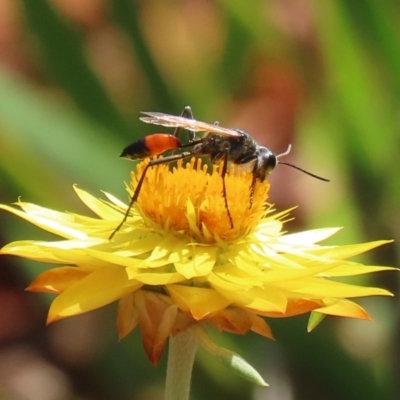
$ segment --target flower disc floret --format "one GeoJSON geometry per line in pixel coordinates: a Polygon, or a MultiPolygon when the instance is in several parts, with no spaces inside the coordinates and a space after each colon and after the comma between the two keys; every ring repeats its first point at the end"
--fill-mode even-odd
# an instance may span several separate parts
{"type": "MultiPolygon", "coordinates": [[[[220,240],[230,242],[246,235],[256,227],[265,212],[269,186],[268,181],[257,180],[253,189],[251,169],[243,169],[239,166],[231,165],[225,177],[226,191],[227,196],[226,201],[223,195],[223,182],[220,171],[220,165],[212,166],[205,164],[201,158],[193,158],[187,163],[183,163],[181,159],[175,168],[171,168],[167,163],[148,169],[138,200],[138,206],[143,216],[163,230],[179,232],[190,237],[199,242],[208,243],[215,243],[220,240]],[[226,202],[233,220],[233,228],[229,219],[226,202]]],[[[138,165],[137,172],[132,174],[132,186],[136,188],[136,184],[149,160],[138,165]]],[[[134,190],[130,190],[131,196],[134,190]]]]}

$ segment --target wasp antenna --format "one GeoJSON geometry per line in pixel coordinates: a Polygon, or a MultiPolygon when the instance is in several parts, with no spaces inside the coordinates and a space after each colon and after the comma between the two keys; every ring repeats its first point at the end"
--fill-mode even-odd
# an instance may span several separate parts
{"type": "Polygon", "coordinates": [[[292,145],[290,144],[289,143],[287,150],[285,152],[278,155],[275,157],[278,159],[281,157],[288,155],[291,151],[291,149],[292,145]]]}
{"type": "Polygon", "coordinates": [[[309,172],[303,169],[292,164],[283,162],[279,162],[279,164],[281,164],[289,166],[302,172],[310,176],[315,178],[326,182],[330,182],[330,180],[319,176],[309,172]]]}

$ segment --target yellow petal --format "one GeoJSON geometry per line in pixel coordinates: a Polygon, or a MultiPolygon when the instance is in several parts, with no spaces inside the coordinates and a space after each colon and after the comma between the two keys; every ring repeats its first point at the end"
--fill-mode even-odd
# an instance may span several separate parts
{"type": "Polygon", "coordinates": [[[195,246],[191,246],[191,255],[190,259],[180,261],[176,261],[174,264],[177,271],[187,279],[190,279],[194,277],[199,277],[208,275],[212,270],[214,266],[216,261],[216,257],[218,250],[217,246],[209,247],[195,246]]]}
{"type": "Polygon", "coordinates": [[[112,248],[115,249],[114,254],[118,255],[122,257],[136,257],[147,253],[153,250],[160,240],[159,236],[153,233],[149,232],[144,232],[137,228],[133,233],[129,234],[129,246],[126,245],[125,240],[123,240],[124,245],[122,248],[117,241],[117,237],[113,238],[113,242],[117,242],[117,245],[112,244],[112,248]]]}
{"type": "Polygon", "coordinates": [[[343,259],[350,258],[386,244],[394,242],[391,240],[381,240],[377,241],[357,244],[336,246],[328,246],[324,248],[317,249],[316,252],[320,255],[326,258],[337,259],[343,259]]]}
{"type": "Polygon", "coordinates": [[[82,241],[68,241],[50,242],[28,241],[24,241],[12,242],[1,249],[1,253],[4,254],[13,255],[30,259],[37,261],[50,263],[77,264],[81,263],[84,264],[94,260],[83,250],[87,246],[97,244],[102,242],[102,240],[94,239],[95,240],[82,241]]]}
{"type": "Polygon", "coordinates": [[[181,285],[168,285],[167,289],[172,299],[179,307],[182,311],[191,313],[192,316],[197,320],[204,318],[222,310],[230,304],[230,301],[223,297],[213,290],[211,289],[181,285]]]}
{"type": "Polygon", "coordinates": [[[90,273],[88,272],[76,267],[57,267],[44,272],[35,278],[27,288],[26,290],[37,292],[60,293],[66,290],[67,288],[76,283],[85,277],[90,273]]]}
{"type": "Polygon", "coordinates": [[[355,303],[351,301],[342,299],[337,301],[332,304],[316,309],[315,312],[343,317],[358,318],[358,319],[371,320],[370,316],[368,314],[362,307],[355,303]]]}
{"type": "Polygon", "coordinates": [[[285,284],[286,281],[291,280],[296,280],[304,278],[317,276],[323,273],[325,275],[327,270],[329,272],[330,268],[334,268],[338,264],[343,262],[340,261],[327,264],[322,263],[316,266],[307,268],[303,266],[299,269],[277,268],[270,271],[267,270],[264,274],[264,281],[270,284],[274,283],[279,285],[279,281],[285,284]]]}
{"type": "Polygon", "coordinates": [[[363,287],[315,278],[311,278],[307,279],[301,279],[292,281],[278,282],[274,284],[284,290],[290,291],[295,294],[311,298],[338,297],[338,298],[347,297],[360,297],[376,295],[381,295],[392,296],[392,294],[386,290],[378,288],[368,287],[363,287]]]}
{"type": "Polygon", "coordinates": [[[342,264],[338,266],[328,270],[324,272],[322,276],[331,277],[338,277],[353,276],[383,271],[394,270],[398,271],[397,268],[382,266],[374,266],[348,262],[344,263],[342,261],[342,264]]]}
{"type": "Polygon", "coordinates": [[[87,192],[81,189],[74,185],[74,189],[77,194],[83,203],[91,210],[97,215],[101,218],[105,220],[110,220],[117,221],[122,220],[123,215],[118,211],[114,209],[110,206],[106,204],[102,201],[96,198],[87,192]]]}
{"type": "MultiPolygon", "coordinates": [[[[60,218],[61,213],[57,213],[52,210],[41,208],[41,212],[29,214],[8,206],[0,205],[0,208],[10,212],[31,223],[47,231],[66,238],[73,239],[86,239],[87,235],[71,222],[71,217],[69,217],[64,214],[64,218],[60,218]]],[[[24,203],[18,203],[22,208],[24,203]]]]}
{"type": "Polygon", "coordinates": [[[133,279],[144,284],[156,286],[159,285],[168,285],[185,281],[185,278],[181,274],[177,273],[159,273],[153,272],[155,273],[138,273],[134,275],[133,274],[128,277],[131,279],[133,279]]]}
{"type": "Polygon", "coordinates": [[[87,249],[87,254],[96,260],[102,261],[108,264],[118,265],[125,267],[133,267],[135,271],[141,265],[142,261],[135,258],[128,257],[122,256],[117,253],[102,251],[95,249],[87,249]]]}
{"type": "Polygon", "coordinates": [[[280,238],[280,243],[290,244],[296,247],[299,246],[309,246],[312,244],[318,243],[332,236],[343,228],[321,228],[292,234],[288,234],[284,235],[280,238]]]}
{"type": "Polygon", "coordinates": [[[169,234],[162,240],[158,243],[152,252],[149,258],[149,261],[154,261],[160,259],[166,259],[171,252],[177,247],[181,248],[181,239],[171,234],[169,234]]]}
{"type": "Polygon", "coordinates": [[[306,299],[300,298],[298,299],[289,299],[286,308],[284,312],[264,312],[259,314],[269,317],[276,318],[285,318],[299,315],[307,313],[316,309],[320,307],[325,304],[319,299],[313,300],[306,299]]]}
{"type": "Polygon", "coordinates": [[[139,289],[142,285],[142,283],[128,280],[125,270],[120,267],[111,267],[107,267],[96,270],[70,287],[56,298],[51,305],[48,317],[48,322],[52,322],[56,320],[96,309],[115,301],[129,293],[139,289]]]}
{"type": "Polygon", "coordinates": [[[210,282],[216,291],[222,294],[221,295],[230,300],[233,304],[238,305],[262,312],[278,312],[282,313],[286,310],[287,302],[287,297],[283,293],[272,286],[254,287],[253,288],[244,290],[240,285],[235,285],[224,280],[214,274],[210,274],[209,279],[210,282]]]}
{"type": "Polygon", "coordinates": [[[102,192],[112,204],[116,206],[124,212],[127,210],[128,206],[117,198],[108,192],[102,191],[102,192]]]}
{"type": "MultiPolygon", "coordinates": [[[[224,265],[218,266],[213,269],[213,273],[217,277],[221,279],[221,282],[225,281],[234,284],[239,289],[245,289],[247,290],[255,286],[262,286],[265,279],[265,271],[263,272],[258,266],[258,268],[247,263],[248,267],[244,270],[240,269],[231,264],[224,265]],[[255,271],[250,275],[249,270],[255,271]]],[[[245,263],[241,263],[241,267],[243,267],[245,263]]],[[[212,278],[210,275],[210,282],[212,282],[212,278]]]]}

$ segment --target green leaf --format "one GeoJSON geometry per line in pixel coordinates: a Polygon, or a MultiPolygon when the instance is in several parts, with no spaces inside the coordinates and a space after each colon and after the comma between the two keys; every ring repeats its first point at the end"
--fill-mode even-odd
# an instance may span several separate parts
{"type": "Polygon", "coordinates": [[[312,311],[310,314],[310,315],[307,327],[307,331],[310,332],[318,326],[326,316],[326,315],[316,312],[312,311]]]}
{"type": "Polygon", "coordinates": [[[197,325],[191,329],[193,333],[199,341],[203,348],[214,357],[214,359],[224,365],[243,378],[251,382],[260,386],[268,386],[259,373],[245,360],[239,355],[227,349],[220,347],[213,343],[205,331],[204,327],[197,325]]]}

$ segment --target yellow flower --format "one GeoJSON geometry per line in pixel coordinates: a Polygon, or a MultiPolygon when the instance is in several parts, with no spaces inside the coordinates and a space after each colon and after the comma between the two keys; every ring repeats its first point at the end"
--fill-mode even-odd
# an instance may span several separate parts
{"type": "MultiPolygon", "coordinates": [[[[194,158],[184,166],[181,161],[172,171],[167,164],[149,168],[138,199],[126,222],[110,242],[109,238],[128,207],[108,193],[108,202],[98,200],[86,192],[75,188],[79,197],[100,218],[94,218],[68,213],[61,213],[24,202],[17,202],[22,211],[5,205],[1,207],[65,239],[52,242],[36,241],[18,241],[6,245],[0,252],[60,265],[39,275],[29,286],[28,290],[58,294],[49,309],[48,322],[90,311],[119,300],[117,323],[120,338],[124,337],[139,325],[141,329],[145,350],[151,362],[157,364],[169,334],[175,334],[195,324],[208,323],[220,330],[240,334],[250,330],[272,339],[271,332],[263,317],[288,317],[309,312],[339,316],[368,319],[366,311],[347,298],[376,295],[391,295],[386,290],[345,284],[330,279],[393,269],[389,267],[365,266],[347,259],[389,242],[384,241],[342,246],[323,246],[318,243],[336,233],[338,228],[326,228],[291,234],[282,231],[283,223],[289,219],[289,211],[275,213],[267,202],[269,183],[257,181],[252,195],[250,190],[252,179],[251,172],[232,165],[226,176],[227,200],[234,227],[230,222],[222,190],[222,178],[216,166],[211,173],[202,160],[194,158]]],[[[132,174],[133,188],[148,160],[138,165],[137,174],[132,174]]]]}

